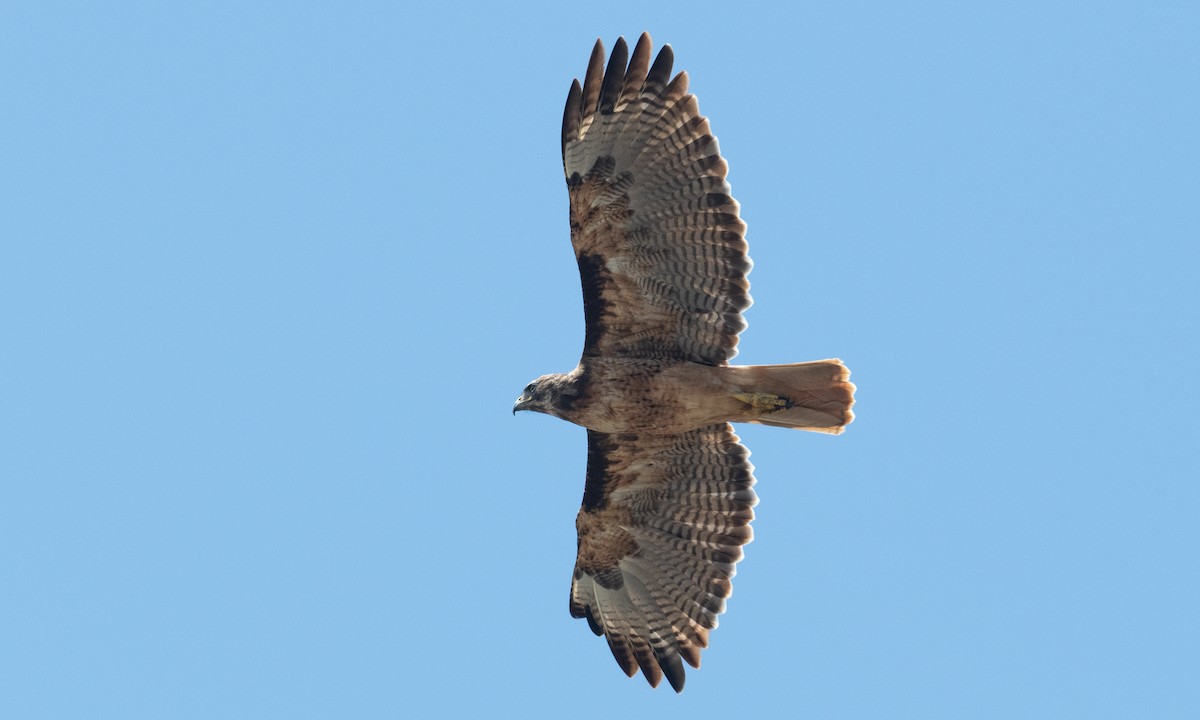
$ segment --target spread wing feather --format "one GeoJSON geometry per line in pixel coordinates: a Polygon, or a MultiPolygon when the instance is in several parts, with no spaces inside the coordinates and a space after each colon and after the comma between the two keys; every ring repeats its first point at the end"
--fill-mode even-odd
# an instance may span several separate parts
{"type": "Polygon", "coordinates": [[[718,424],[680,435],[606,434],[589,430],[588,465],[583,504],[577,518],[578,554],[572,582],[569,612],[576,618],[586,618],[594,633],[605,636],[618,664],[630,677],[639,670],[656,687],[665,676],[676,692],[685,684],[683,662],[699,668],[700,655],[731,591],[731,582],[744,545],[752,539],[750,524],[757,499],[749,454],[728,424],[718,424]]]}
{"type": "Polygon", "coordinates": [[[605,69],[602,43],[596,41],[582,87],[576,79],[570,90],[563,117],[563,159],[570,197],[571,238],[581,272],[586,328],[584,355],[626,356],[686,360],[715,365],[727,363],[735,355],[738,335],[745,326],[741,313],[751,304],[746,276],[751,266],[744,237],[745,228],[725,177],[728,169],[706,119],[700,114],[695,96],[688,93],[688,77],[682,72],[672,78],[673,52],[664,46],[651,66],[651,37],[643,33],[630,56],[624,38],[618,40],[605,69]]]}

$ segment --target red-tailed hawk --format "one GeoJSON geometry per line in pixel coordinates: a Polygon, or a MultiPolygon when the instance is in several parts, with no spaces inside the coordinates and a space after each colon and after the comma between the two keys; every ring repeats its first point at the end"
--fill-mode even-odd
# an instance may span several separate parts
{"type": "Polygon", "coordinates": [[[854,389],[840,360],[766,366],[730,366],[750,301],[746,276],[751,267],[738,203],[731,197],[726,164],[682,72],[672,77],[673,51],[664,45],[651,66],[651,37],[643,33],[630,57],[624,38],[618,40],[605,70],[602,42],[596,41],[583,84],[572,82],[563,118],[562,153],[570,200],[571,239],[581,273],[586,333],[581,361],[570,373],[542,376],[527,386],[512,409],[543,412],[588,428],[588,458],[582,507],[577,517],[578,553],[570,590],[570,612],[606,639],[619,666],[631,677],[639,668],[653,687],[665,676],[676,692],[684,686],[683,660],[695,667],[731,591],[731,579],[751,531],[756,496],[749,454],[728,423],[747,422],[837,434],[851,421],[854,389]]]}

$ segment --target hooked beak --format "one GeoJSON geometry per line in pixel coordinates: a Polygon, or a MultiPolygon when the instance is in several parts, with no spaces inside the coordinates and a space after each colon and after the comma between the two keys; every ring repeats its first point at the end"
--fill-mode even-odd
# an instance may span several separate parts
{"type": "Polygon", "coordinates": [[[518,411],[522,411],[527,409],[525,406],[530,399],[527,395],[523,395],[514,403],[512,411],[514,416],[518,411]]]}

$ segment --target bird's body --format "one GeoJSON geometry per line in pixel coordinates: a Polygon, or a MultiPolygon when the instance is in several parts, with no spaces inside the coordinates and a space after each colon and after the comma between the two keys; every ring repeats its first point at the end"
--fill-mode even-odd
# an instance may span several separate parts
{"type": "Polygon", "coordinates": [[[577,517],[578,553],[571,585],[570,612],[606,638],[617,662],[629,676],[639,669],[653,686],[665,677],[678,692],[684,685],[683,661],[695,667],[731,591],[731,579],[751,532],[755,497],[753,469],[729,422],[748,422],[837,434],[852,420],[853,390],[848,371],[838,359],[785,365],[730,366],[750,302],[745,227],[726,179],[726,164],[682,72],[672,78],[673,51],[666,45],[650,65],[650,37],[643,33],[631,56],[620,38],[605,69],[602,44],[596,42],[583,85],[576,79],[569,93],[563,120],[563,162],[570,200],[571,239],[581,275],[586,335],[581,361],[571,372],[542,376],[527,386],[513,409],[547,413],[588,428],[588,460],[582,506],[577,517]]]}
{"type": "Polygon", "coordinates": [[[720,422],[748,422],[838,433],[849,420],[844,382],[850,373],[837,361],[768,366],[707,365],[686,360],[606,358],[585,358],[571,373],[544,376],[535,383],[555,386],[555,392],[563,401],[548,405],[544,412],[602,433],[683,433],[720,422]]]}

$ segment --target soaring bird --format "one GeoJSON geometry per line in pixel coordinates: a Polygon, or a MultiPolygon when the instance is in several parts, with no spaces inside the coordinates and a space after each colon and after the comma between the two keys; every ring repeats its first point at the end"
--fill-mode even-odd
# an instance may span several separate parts
{"type": "Polygon", "coordinates": [[[854,389],[847,368],[837,359],[783,365],[729,366],[745,323],[741,313],[750,306],[746,228],[726,180],[727,164],[683,72],[672,77],[673,50],[666,44],[651,63],[651,38],[643,33],[630,55],[624,38],[618,40],[605,68],[603,43],[595,43],[583,83],[572,82],[562,121],[562,158],[570,200],[570,234],[581,277],[586,334],[581,359],[571,372],[540,376],[526,387],[512,409],[543,412],[588,428],[587,472],[581,508],[577,517],[578,551],[570,588],[570,613],[604,636],[618,664],[631,678],[639,669],[653,687],[665,677],[678,693],[685,683],[684,661],[695,668],[724,607],[744,544],[749,542],[756,498],[752,465],[730,422],[745,422],[837,434],[853,419],[854,389]]]}

